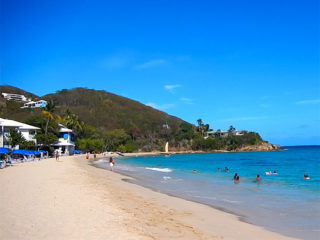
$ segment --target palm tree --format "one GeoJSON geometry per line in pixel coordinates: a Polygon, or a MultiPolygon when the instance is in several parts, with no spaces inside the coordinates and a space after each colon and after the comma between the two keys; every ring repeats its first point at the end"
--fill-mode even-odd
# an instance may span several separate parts
{"type": "Polygon", "coordinates": [[[205,127],[202,121],[202,119],[198,119],[197,121],[198,125],[198,131],[202,134],[200,135],[204,136],[205,127]]]}
{"type": "Polygon", "coordinates": [[[66,109],[63,115],[63,120],[62,120],[65,125],[69,128],[73,129],[75,132],[79,133],[83,130],[84,126],[84,123],[81,121],[80,121],[79,117],[75,114],[68,108],[69,109],[66,109]]]}
{"type": "Polygon", "coordinates": [[[56,107],[55,103],[51,100],[49,101],[48,101],[46,106],[44,110],[43,109],[42,114],[47,118],[46,122],[45,131],[45,135],[47,135],[48,131],[48,127],[50,120],[60,120],[61,118],[58,114],[54,114],[55,108],[56,107]]]}

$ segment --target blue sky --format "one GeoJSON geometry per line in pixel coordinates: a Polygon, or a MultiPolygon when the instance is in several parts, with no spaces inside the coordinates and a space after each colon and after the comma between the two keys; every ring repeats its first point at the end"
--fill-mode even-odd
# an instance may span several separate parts
{"type": "Polygon", "coordinates": [[[1,60],[0,84],[13,85],[41,96],[65,88],[84,87],[107,91],[136,100],[193,123],[200,118],[214,129],[227,129],[231,124],[238,129],[245,129],[259,132],[265,140],[284,145],[311,144],[320,144],[320,91],[319,44],[319,2],[314,0],[220,1],[71,1],[32,1],[0,0],[1,12],[0,16],[1,30],[0,46],[1,60]]]}

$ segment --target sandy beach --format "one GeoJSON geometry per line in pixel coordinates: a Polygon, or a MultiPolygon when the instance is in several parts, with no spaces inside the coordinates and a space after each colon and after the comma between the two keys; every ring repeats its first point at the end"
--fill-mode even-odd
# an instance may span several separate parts
{"type": "Polygon", "coordinates": [[[203,239],[278,240],[293,239],[241,221],[237,216],[200,204],[173,197],[144,188],[127,182],[128,178],[115,172],[108,171],[94,167],[82,156],[61,157],[59,162],[52,158],[36,162],[20,163],[10,167],[0,170],[0,239],[203,239]]]}

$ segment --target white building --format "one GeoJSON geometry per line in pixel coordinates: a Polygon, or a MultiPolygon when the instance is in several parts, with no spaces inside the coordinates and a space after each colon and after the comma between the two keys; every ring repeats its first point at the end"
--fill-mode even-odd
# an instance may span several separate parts
{"type": "Polygon", "coordinates": [[[24,96],[25,95],[18,94],[6,93],[2,93],[2,96],[7,100],[11,100],[24,102],[31,101],[31,99],[24,96]]]}
{"type": "MultiPolygon", "coordinates": [[[[207,134],[205,138],[208,138],[209,136],[226,137],[229,135],[229,131],[223,130],[217,130],[215,131],[209,131],[205,134],[207,134]]],[[[240,136],[244,135],[244,132],[246,131],[240,130],[236,130],[238,131],[234,131],[233,130],[232,135],[238,136],[240,136]]]]}
{"type": "Polygon", "coordinates": [[[38,100],[40,101],[31,101],[24,104],[25,105],[20,108],[45,108],[47,104],[47,101],[43,100],[38,100]]]}
{"type": "Polygon", "coordinates": [[[4,147],[11,148],[10,139],[9,140],[10,134],[10,129],[14,129],[21,133],[25,140],[28,141],[33,141],[36,145],[36,138],[35,140],[36,131],[40,128],[23,123],[12,120],[0,118],[0,147],[4,147]]]}
{"type": "Polygon", "coordinates": [[[74,151],[75,148],[74,135],[71,129],[66,128],[64,125],[60,124],[59,125],[60,129],[59,130],[58,141],[54,142],[53,146],[60,154],[65,155],[72,155],[74,151]]]}

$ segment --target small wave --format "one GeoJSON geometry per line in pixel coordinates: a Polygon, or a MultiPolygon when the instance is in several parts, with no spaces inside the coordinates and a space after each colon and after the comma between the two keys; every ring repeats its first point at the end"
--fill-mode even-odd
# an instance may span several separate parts
{"type": "Polygon", "coordinates": [[[172,172],[172,170],[168,168],[151,168],[147,167],[144,169],[152,170],[152,171],[167,172],[172,172]]]}
{"type": "Polygon", "coordinates": [[[168,176],[163,176],[164,181],[165,180],[168,180],[172,178],[168,176]]]}
{"type": "Polygon", "coordinates": [[[235,201],[226,199],[222,199],[222,201],[230,203],[238,204],[241,202],[239,201],[235,201]]]}
{"type": "Polygon", "coordinates": [[[217,198],[216,197],[202,196],[195,195],[194,197],[198,198],[207,199],[213,200],[217,200],[217,198]]]}

